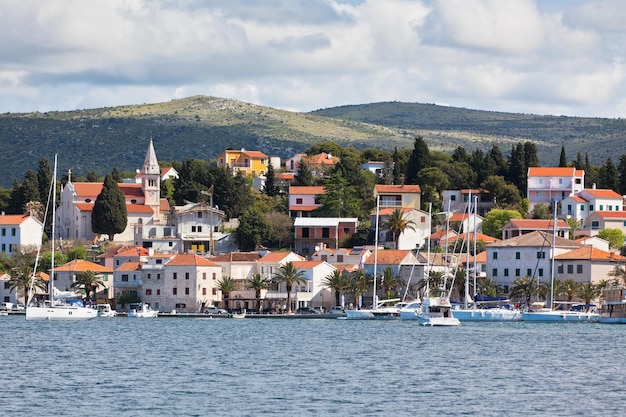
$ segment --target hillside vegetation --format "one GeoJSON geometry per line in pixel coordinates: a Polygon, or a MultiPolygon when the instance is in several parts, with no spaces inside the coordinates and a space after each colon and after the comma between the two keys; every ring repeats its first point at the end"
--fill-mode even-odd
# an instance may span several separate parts
{"type": "Polygon", "coordinates": [[[28,169],[37,170],[38,160],[45,156],[51,161],[55,153],[59,154],[59,176],[71,168],[75,175],[84,175],[92,169],[102,176],[115,166],[122,171],[131,171],[141,167],[149,137],[153,138],[159,161],[169,161],[193,158],[208,160],[215,157],[226,148],[258,150],[284,158],[305,150],[312,144],[321,141],[333,141],[344,147],[353,146],[358,149],[369,147],[387,149],[412,147],[414,135],[422,135],[433,150],[451,151],[459,145],[471,150],[478,147],[487,150],[496,142],[506,154],[514,142],[530,140],[537,144],[542,164],[556,164],[562,143],[566,146],[569,159],[574,159],[577,152],[588,153],[593,162],[599,164],[612,155],[616,160],[623,151],[625,126],[623,120],[540,116],[489,112],[411,103],[382,103],[337,107],[309,113],[300,113],[274,109],[234,100],[203,96],[196,96],[167,102],[61,112],[0,114],[0,144],[4,150],[3,162],[0,166],[0,186],[9,188],[14,180],[21,181],[28,169]]]}

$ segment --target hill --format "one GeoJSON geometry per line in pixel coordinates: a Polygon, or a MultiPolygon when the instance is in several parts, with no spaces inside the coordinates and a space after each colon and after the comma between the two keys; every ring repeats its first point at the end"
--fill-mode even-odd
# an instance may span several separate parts
{"type": "Polygon", "coordinates": [[[122,171],[133,171],[141,166],[149,137],[153,138],[159,161],[172,161],[187,158],[212,159],[226,148],[259,150],[271,155],[287,158],[319,141],[334,141],[342,146],[373,147],[392,150],[412,147],[414,135],[422,135],[433,150],[450,151],[457,147],[489,149],[493,143],[499,144],[506,155],[514,142],[530,140],[537,144],[542,164],[555,164],[558,160],[561,144],[566,144],[568,159],[574,159],[577,152],[588,152],[593,163],[600,164],[610,155],[616,160],[622,152],[625,137],[624,120],[526,115],[480,111],[425,104],[391,102],[337,107],[306,113],[289,112],[229,99],[203,96],[196,96],[162,103],[146,104],[60,112],[5,114],[0,115],[0,141],[5,157],[0,167],[0,187],[10,187],[14,179],[21,181],[28,169],[38,170],[38,160],[45,157],[52,161],[55,152],[59,154],[59,176],[71,168],[75,175],[85,175],[90,169],[102,176],[115,166],[122,171]]]}

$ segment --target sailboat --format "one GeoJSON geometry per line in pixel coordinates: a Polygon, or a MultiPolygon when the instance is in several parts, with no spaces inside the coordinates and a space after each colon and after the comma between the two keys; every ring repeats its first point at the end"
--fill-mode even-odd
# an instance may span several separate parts
{"type": "Polygon", "coordinates": [[[553,308],[554,302],[554,296],[553,292],[554,284],[554,264],[556,240],[556,224],[557,220],[556,213],[556,202],[555,200],[553,212],[553,223],[552,244],[550,274],[551,278],[550,287],[550,294],[549,307],[545,308],[541,308],[536,311],[526,311],[522,313],[522,320],[526,322],[542,322],[546,323],[553,322],[598,322],[600,317],[599,313],[588,311],[582,311],[566,309],[553,308]]]}
{"type": "Polygon", "coordinates": [[[346,310],[346,319],[351,320],[379,320],[400,319],[400,305],[388,306],[387,303],[399,301],[401,299],[378,300],[377,295],[377,267],[379,220],[379,210],[380,196],[377,197],[376,212],[375,235],[374,262],[373,304],[371,309],[362,309],[346,310]]]}
{"type": "MultiPolygon", "coordinates": [[[[476,254],[476,242],[477,224],[476,220],[477,196],[474,196],[473,228],[474,238],[474,259],[473,272],[474,280],[473,285],[474,291],[472,305],[470,309],[468,303],[471,298],[469,294],[469,283],[470,273],[469,258],[470,252],[468,243],[466,247],[465,294],[465,299],[463,308],[454,309],[454,315],[460,322],[469,321],[493,321],[497,322],[508,321],[518,321],[522,319],[520,310],[506,307],[509,301],[506,297],[482,297],[477,294],[476,273],[477,275],[476,254]],[[478,308],[480,304],[482,308],[478,308]]],[[[469,201],[471,201],[471,191],[468,200],[468,225],[469,223],[469,216],[471,209],[469,201]]],[[[465,236],[469,236],[468,232],[465,236]]]]}
{"type": "MultiPolygon", "coordinates": [[[[60,291],[54,287],[54,271],[55,229],[56,201],[57,154],[55,155],[54,164],[54,170],[50,192],[48,199],[48,206],[52,200],[52,217],[51,248],[52,252],[51,261],[51,268],[49,284],[49,299],[44,301],[39,305],[35,305],[33,299],[34,294],[33,287],[34,280],[36,279],[36,272],[41,250],[41,241],[39,244],[30,289],[28,301],[26,307],[26,320],[84,320],[96,318],[98,313],[96,309],[85,307],[82,302],[73,292],[67,291],[60,291]]],[[[46,213],[48,213],[48,208],[46,208],[46,213]]]]}

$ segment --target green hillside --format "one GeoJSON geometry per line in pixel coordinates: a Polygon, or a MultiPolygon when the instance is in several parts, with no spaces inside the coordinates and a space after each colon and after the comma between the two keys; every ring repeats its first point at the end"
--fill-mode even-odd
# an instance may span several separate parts
{"type": "Polygon", "coordinates": [[[149,137],[153,138],[158,158],[162,161],[181,160],[185,158],[212,159],[226,148],[259,150],[271,155],[287,158],[319,141],[334,141],[342,146],[375,147],[389,150],[412,147],[414,135],[423,135],[431,149],[449,151],[460,145],[469,150],[479,147],[487,149],[497,142],[506,154],[514,142],[530,140],[537,144],[542,164],[557,163],[561,145],[565,143],[569,159],[574,159],[577,152],[589,152],[592,162],[599,164],[611,155],[615,161],[624,150],[625,128],[624,120],[541,116],[490,112],[412,103],[382,103],[337,107],[309,113],[300,113],[278,110],[234,100],[203,96],[194,96],[169,102],[61,112],[6,114],[0,115],[0,143],[4,151],[3,162],[0,166],[0,187],[10,187],[14,179],[21,181],[28,169],[37,170],[39,158],[45,157],[50,160],[58,152],[60,176],[71,168],[75,175],[85,175],[90,169],[102,176],[115,166],[122,171],[131,171],[141,167],[149,137]]]}

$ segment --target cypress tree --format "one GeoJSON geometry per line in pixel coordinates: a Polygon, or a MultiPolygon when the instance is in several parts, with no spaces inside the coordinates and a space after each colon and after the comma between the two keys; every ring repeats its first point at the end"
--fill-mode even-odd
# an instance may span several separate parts
{"type": "Polygon", "coordinates": [[[120,172],[118,168],[117,167],[113,167],[111,174],[113,178],[113,180],[117,183],[121,183],[123,180],[120,172]]]}
{"type": "Polygon", "coordinates": [[[263,192],[267,195],[272,197],[278,195],[279,189],[275,184],[275,176],[273,166],[270,161],[267,170],[265,184],[263,188],[263,192]]]}
{"type": "Polygon", "coordinates": [[[537,148],[535,144],[528,141],[524,143],[524,152],[525,162],[526,169],[533,167],[538,167],[539,163],[537,153],[537,148]]]}
{"type": "Polygon", "coordinates": [[[9,214],[22,214],[25,203],[21,190],[21,184],[16,180],[14,180],[9,200],[8,209],[9,214]]]}
{"type": "Polygon", "coordinates": [[[314,182],[312,173],[308,165],[305,161],[301,160],[298,164],[298,171],[294,178],[294,185],[301,186],[311,186],[314,182]]]}
{"type": "Polygon", "coordinates": [[[403,184],[403,180],[399,165],[399,156],[397,147],[394,148],[393,159],[393,184],[397,185],[401,185],[403,184]]]}
{"type": "Polygon", "coordinates": [[[574,164],[574,165],[577,170],[583,170],[584,168],[584,164],[581,153],[579,152],[578,151],[576,160],[574,164]]]}
{"type": "Polygon", "coordinates": [[[52,171],[49,162],[47,158],[42,158],[39,162],[39,167],[37,175],[39,190],[39,201],[45,205],[47,201],[50,188],[52,181],[52,171]]]}
{"type": "Polygon", "coordinates": [[[620,161],[618,169],[619,183],[619,188],[618,192],[622,195],[626,195],[626,154],[622,154],[620,158],[620,161]]]}
{"type": "MultiPolygon", "coordinates": [[[[21,186],[21,190],[23,202],[25,204],[32,201],[36,202],[40,202],[40,193],[37,175],[33,170],[28,170],[25,175],[24,181],[21,186]]],[[[21,208],[24,209],[24,207],[21,208]]]]}
{"type": "Polygon", "coordinates": [[[567,161],[565,149],[564,145],[562,145],[560,156],[559,165],[559,167],[567,167],[567,161]]]}
{"type": "Polygon", "coordinates": [[[527,172],[527,168],[525,165],[524,146],[521,142],[512,147],[509,165],[509,171],[508,180],[513,184],[519,188],[523,195],[525,195],[527,186],[526,182],[527,172]]]}
{"type": "Polygon", "coordinates": [[[124,194],[123,194],[118,185],[113,179],[111,174],[107,174],[101,191],[96,200],[93,207],[91,223],[93,233],[107,234],[111,242],[115,234],[123,233],[127,225],[128,217],[124,194]]]}
{"type": "Polygon", "coordinates": [[[414,142],[414,148],[408,162],[406,176],[406,184],[416,184],[417,178],[417,174],[423,169],[430,167],[430,155],[428,146],[421,136],[416,136],[414,142]]]}
{"type": "Polygon", "coordinates": [[[618,171],[611,158],[609,157],[606,161],[604,165],[599,169],[598,178],[599,188],[610,189],[615,191],[619,190],[619,182],[618,171]]]}

